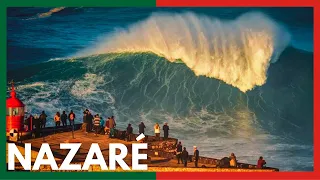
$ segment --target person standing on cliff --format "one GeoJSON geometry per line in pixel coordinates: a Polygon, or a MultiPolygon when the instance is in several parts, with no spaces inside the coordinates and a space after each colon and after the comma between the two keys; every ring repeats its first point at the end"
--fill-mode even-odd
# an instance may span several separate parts
{"type": "Polygon", "coordinates": [[[104,135],[105,134],[104,131],[105,120],[100,116],[100,128],[99,133],[104,135]]]}
{"type": "Polygon", "coordinates": [[[41,125],[40,118],[38,118],[35,116],[33,120],[33,122],[32,122],[35,127],[34,133],[35,131],[35,137],[40,137],[42,127],[41,129],[41,125]]]}
{"type": "Polygon", "coordinates": [[[142,133],[144,134],[144,129],[146,128],[143,122],[141,120],[141,123],[139,125],[139,134],[143,134],[142,133]]]}
{"type": "Polygon", "coordinates": [[[112,122],[112,128],[115,128],[116,126],[115,117],[113,116],[111,116],[112,122]]]}
{"type": "Polygon", "coordinates": [[[154,127],[155,137],[156,135],[156,140],[160,140],[160,127],[158,123],[156,123],[154,127]]]}
{"type": "Polygon", "coordinates": [[[74,121],[76,116],[75,115],[72,110],[71,110],[68,117],[70,124],[71,127],[74,128],[74,121]]]}
{"type": "Polygon", "coordinates": [[[27,125],[27,129],[29,130],[33,129],[34,122],[34,118],[35,119],[32,115],[31,113],[30,115],[25,121],[25,125],[27,125]]]}
{"type": "Polygon", "coordinates": [[[86,134],[87,134],[92,131],[92,123],[94,118],[90,111],[88,111],[86,117],[87,125],[86,130],[86,134]]]}
{"type": "Polygon", "coordinates": [[[60,112],[57,112],[55,116],[54,115],[55,126],[57,127],[61,126],[60,125],[61,116],[60,118],[60,112]]]}
{"type": "Polygon", "coordinates": [[[86,117],[87,115],[87,111],[86,109],[83,113],[83,121],[82,125],[81,130],[85,132],[86,131],[87,123],[86,117]]]}
{"type": "Polygon", "coordinates": [[[64,110],[61,116],[62,125],[65,126],[67,125],[67,115],[65,111],[64,110]]]}
{"type": "Polygon", "coordinates": [[[127,137],[127,141],[132,141],[133,132],[133,128],[132,128],[131,124],[128,124],[128,126],[126,132],[127,137]]]}
{"type": "Polygon", "coordinates": [[[109,126],[110,121],[110,117],[108,117],[105,123],[104,131],[106,135],[109,135],[110,133],[110,124],[109,126]]]}
{"type": "Polygon", "coordinates": [[[181,157],[183,161],[184,165],[184,167],[187,167],[187,163],[189,158],[189,155],[186,149],[186,147],[184,147],[182,153],[181,152],[181,157]]]}
{"type": "Polygon", "coordinates": [[[231,153],[230,158],[229,156],[230,162],[230,167],[237,167],[237,161],[236,157],[234,153],[231,153]]]}
{"type": "Polygon", "coordinates": [[[96,114],[94,118],[94,124],[95,136],[97,136],[99,132],[100,128],[100,119],[99,114],[96,114]]]}
{"type": "Polygon", "coordinates": [[[181,142],[179,142],[176,149],[176,156],[178,160],[178,164],[180,164],[180,159],[182,164],[183,162],[183,161],[181,157],[182,150],[182,146],[181,142]]]}
{"type": "Polygon", "coordinates": [[[109,120],[109,125],[110,131],[109,136],[110,138],[114,138],[115,134],[115,129],[116,125],[115,121],[114,116],[111,116],[109,120]]]}
{"type": "Polygon", "coordinates": [[[163,126],[164,136],[164,140],[167,140],[168,139],[169,131],[169,125],[168,127],[167,122],[165,122],[165,124],[163,126]]]}
{"type": "Polygon", "coordinates": [[[199,151],[195,145],[194,148],[194,157],[195,167],[198,167],[199,153],[199,151]]]}
{"type": "Polygon", "coordinates": [[[42,112],[39,119],[40,127],[41,128],[45,128],[46,126],[46,122],[47,114],[46,116],[45,111],[42,111],[42,112]]]}
{"type": "Polygon", "coordinates": [[[266,163],[266,162],[263,158],[261,155],[257,163],[257,168],[260,169],[264,168],[264,167],[266,163]]]}

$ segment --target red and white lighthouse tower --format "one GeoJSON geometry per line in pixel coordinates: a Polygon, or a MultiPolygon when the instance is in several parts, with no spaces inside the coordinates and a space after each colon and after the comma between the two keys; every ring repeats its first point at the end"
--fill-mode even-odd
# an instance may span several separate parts
{"type": "Polygon", "coordinates": [[[12,80],[11,85],[12,86],[11,88],[10,97],[6,99],[6,132],[8,133],[11,131],[15,130],[15,132],[20,132],[24,131],[24,109],[25,105],[16,97],[15,86],[14,88],[14,83],[12,80]]]}

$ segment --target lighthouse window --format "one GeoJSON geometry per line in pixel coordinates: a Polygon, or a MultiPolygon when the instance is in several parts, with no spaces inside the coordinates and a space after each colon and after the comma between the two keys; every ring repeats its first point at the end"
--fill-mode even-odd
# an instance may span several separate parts
{"type": "Polygon", "coordinates": [[[24,116],[24,108],[22,107],[19,107],[15,108],[7,108],[7,110],[6,115],[9,116],[24,116]]]}

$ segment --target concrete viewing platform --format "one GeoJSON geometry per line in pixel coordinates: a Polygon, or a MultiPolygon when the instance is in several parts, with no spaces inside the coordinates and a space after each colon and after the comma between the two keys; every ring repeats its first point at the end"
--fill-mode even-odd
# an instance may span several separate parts
{"type": "MultiPolygon", "coordinates": [[[[24,140],[15,143],[19,148],[20,152],[24,155],[24,143],[31,143],[32,147],[32,165],[43,142],[49,144],[58,165],[59,167],[70,150],[60,150],[60,143],[83,143],[75,156],[72,162],[73,163],[83,164],[92,143],[98,143],[105,160],[108,165],[109,153],[109,143],[121,143],[128,147],[128,154],[124,160],[131,167],[131,143],[138,143],[137,141],[127,141],[119,139],[118,137],[114,138],[109,138],[109,135],[99,135],[95,136],[93,132],[86,134],[84,131],[80,130],[81,125],[77,124],[73,133],[69,127],[53,128],[46,128],[43,130],[42,137],[35,138],[29,137],[24,137],[24,140]]],[[[247,164],[238,162],[238,168],[231,168],[219,167],[220,160],[212,158],[204,157],[199,158],[198,168],[195,168],[190,155],[187,168],[183,167],[183,163],[177,164],[177,160],[174,154],[175,149],[178,139],[170,138],[167,140],[155,140],[155,136],[146,136],[146,141],[148,144],[148,150],[140,150],[140,153],[148,154],[148,160],[140,160],[140,163],[144,164],[148,164],[148,171],[165,172],[175,171],[194,172],[269,172],[280,171],[276,168],[271,168],[257,169],[255,165],[247,164]]],[[[42,165],[39,171],[52,171],[49,165],[42,165]]],[[[93,165],[89,171],[101,171],[99,166],[93,165]]],[[[16,170],[22,169],[21,164],[16,160],[16,170]]],[[[123,171],[120,167],[115,171],[123,171]]],[[[192,155],[192,152],[188,153],[192,155]]],[[[134,140],[136,136],[135,134],[134,140]]]]}

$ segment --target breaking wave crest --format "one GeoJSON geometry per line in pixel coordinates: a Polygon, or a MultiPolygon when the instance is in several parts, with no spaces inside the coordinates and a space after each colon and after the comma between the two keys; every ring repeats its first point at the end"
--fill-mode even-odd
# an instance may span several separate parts
{"type": "Polygon", "coordinates": [[[64,7],[58,7],[50,9],[48,12],[38,14],[38,18],[43,18],[51,16],[51,15],[60,11],[66,8],[64,7]]]}
{"type": "Polygon", "coordinates": [[[102,54],[112,52],[145,52],[150,51],[164,57],[169,61],[174,62],[178,60],[184,63],[198,76],[200,75],[221,80],[245,92],[265,83],[267,78],[267,71],[270,63],[276,62],[279,56],[289,43],[290,39],[289,33],[280,25],[261,13],[246,13],[234,20],[225,20],[215,19],[191,13],[178,14],[164,13],[156,13],[144,21],[133,25],[126,29],[121,29],[116,31],[94,47],[85,50],[77,55],[84,56],[94,54],[102,54]]]}

